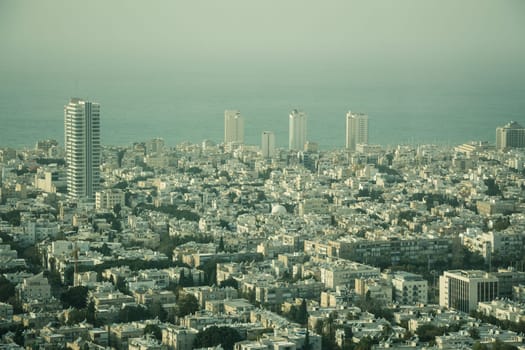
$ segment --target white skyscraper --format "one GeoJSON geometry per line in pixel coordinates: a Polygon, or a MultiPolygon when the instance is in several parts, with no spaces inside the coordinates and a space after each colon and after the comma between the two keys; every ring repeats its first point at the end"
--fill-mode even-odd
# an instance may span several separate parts
{"type": "Polygon", "coordinates": [[[81,199],[94,200],[96,191],[100,188],[100,160],[101,156],[100,135],[100,104],[86,101],[76,98],[72,98],[69,103],[64,108],[64,122],[65,140],[64,144],[66,153],[67,173],[67,182],[68,198],[76,200],[81,199]]]}
{"type": "Polygon", "coordinates": [[[346,148],[350,150],[355,151],[358,144],[368,144],[368,115],[359,113],[353,113],[349,111],[346,116],[346,148]]]}
{"type": "Polygon", "coordinates": [[[244,120],[242,116],[238,110],[225,110],[224,115],[224,143],[228,143],[232,142],[237,143],[244,143],[244,120]]]}
{"type": "Polygon", "coordinates": [[[270,158],[274,155],[275,151],[275,136],[273,132],[271,131],[263,131],[262,136],[262,144],[261,148],[262,152],[262,156],[265,158],[270,158]]]}
{"type": "Polygon", "coordinates": [[[307,126],[307,117],[305,113],[296,109],[291,111],[289,118],[289,150],[300,150],[302,151],[306,142],[307,126]]]}

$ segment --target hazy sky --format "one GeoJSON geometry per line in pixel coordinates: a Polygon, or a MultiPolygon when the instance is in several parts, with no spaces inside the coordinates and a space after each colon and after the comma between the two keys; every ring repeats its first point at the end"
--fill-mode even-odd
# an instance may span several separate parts
{"type": "Polygon", "coordinates": [[[173,144],[187,137],[195,143],[207,137],[218,141],[223,137],[223,109],[240,109],[246,119],[246,133],[249,143],[259,143],[261,130],[275,130],[279,145],[287,141],[287,112],[293,108],[305,109],[309,116],[309,139],[332,145],[344,145],[344,115],[349,109],[369,113],[371,142],[385,144],[409,140],[462,142],[473,139],[492,140],[496,126],[515,120],[524,123],[525,97],[525,0],[187,0],[134,1],[130,0],[0,0],[0,144],[24,144],[43,137],[62,138],[62,107],[72,95],[100,102],[103,107],[103,141],[108,144],[126,143],[141,138],[161,136],[173,144]]]}
{"type": "MultiPolygon", "coordinates": [[[[432,79],[485,79],[522,81],[525,76],[525,0],[445,0],[433,1],[411,0],[359,0],[295,0],[147,1],[0,0],[0,72],[75,72],[81,74],[95,71],[104,74],[162,74],[167,71],[195,75],[196,80],[203,74],[236,75],[255,75],[266,69],[276,72],[267,79],[281,78],[281,73],[288,73],[292,79],[310,74],[314,76],[337,75],[333,67],[339,67],[359,77],[394,79],[403,76],[432,79]]],[[[231,79],[244,79],[238,76],[231,79]]]]}

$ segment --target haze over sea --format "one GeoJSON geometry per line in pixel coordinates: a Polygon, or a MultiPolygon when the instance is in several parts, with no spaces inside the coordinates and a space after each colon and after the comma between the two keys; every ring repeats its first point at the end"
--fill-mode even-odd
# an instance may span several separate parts
{"type": "Polygon", "coordinates": [[[6,0],[0,4],[0,146],[32,147],[38,139],[53,138],[63,143],[63,107],[71,97],[80,97],[101,103],[102,143],[108,145],[123,145],[160,136],[171,146],[184,141],[223,140],[224,109],[239,109],[245,118],[246,144],[260,144],[261,131],[274,130],[278,146],[286,147],[288,136],[288,115],[291,109],[303,109],[308,115],[307,138],[325,148],[344,147],[345,115],[348,110],[369,114],[370,143],[385,145],[432,143],[453,145],[473,140],[486,140],[494,144],[496,127],[513,120],[525,124],[525,2],[480,0],[450,1],[366,1],[334,0],[327,3],[294,0],[257,2],[226,0],[222,2],[160,2],[155,6],[132,1],[115,4],[97,0],[87,3],[53,0],[48,2],[6,0]]]}

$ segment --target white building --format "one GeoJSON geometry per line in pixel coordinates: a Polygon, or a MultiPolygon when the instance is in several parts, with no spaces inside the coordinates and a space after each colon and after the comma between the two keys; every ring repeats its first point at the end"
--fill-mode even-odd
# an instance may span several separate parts
{"type": "Polygon", "coordinates": [[[453,308],[467,313],[477,308],[478,302],[485,301],[490,301],[496,299],[498,295],[498,278],[492,274],[477,270],[453,270],[449,271],[445,271],[439,280],[439,303],[441,307],[453,308]]]}
{"type": "Polygon", "coordinates": [[[356,149],[356,145],[363,144],[365,145],[368,144],[368,115],[360,113],[353,113],[349,111],[346,116],[346,148],[350,150],[355,151],[356,149]]]}
{"type": "Polygon", "coordinates": [[[64,115],[65,145],[67,169],[67,181],[68,197],[71,199],[83,199],[94,200],[95,192],[99,189],[100,183],[100,160],[101,156],[100,135],[100,104],[86,101],[76,98],[72,98],[69,103],[64,108],[64,115]]]}
{"type": "Polygon", "coordinates": [[[238,110],[225,110],[224,115],[224,143],[240,143],[240,144],[244,143],[244,119],[238,110]]]}
{"type": "Polygon", "coordinates": [[[265,158],[271,158],[274,156],[275,152],[275,136],[273,132],[271,131],[263,131],[262,136],[262,142],[261,146],[262,156],[265,158]]]}
{"type": "Polygon", "coordinates": [[[305,113],[296,109],[291,111],[289,118],[289,150],[303,150],[304,146],[306,142],[307,128],[307,117],[305,113]]]}

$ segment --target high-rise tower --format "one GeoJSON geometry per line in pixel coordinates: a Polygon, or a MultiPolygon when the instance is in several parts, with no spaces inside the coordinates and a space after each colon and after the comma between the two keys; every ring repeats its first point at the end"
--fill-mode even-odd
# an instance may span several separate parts
{"type": "Polygon", "coordinates": [[[225,110],[224,115],[224,143],[244,143],[244,120],[242,116],[238,110],[225,110]]]}
{"type": "Polygon", "coordinates": [[[513,121],[512,121],[504,126],[496,128],[496,148],[499,150],[503,150],[509,148],[525,148],[525,128],[518,123],[513,121]]]}
{"type": "Polygon", "coordinates": [[[69,103],[64,108],[64,125],[65,137],[64,144],[66,153],[67,173],[67,182],[68,198],[75,200],[83,199],[88,200],[94,200],[96,191],[100,188],[100,160],[101,156],[100,133],[100,105],[95,103],[76,98],[72,98],[69,103]]]}
{"type": "Polygon", "coordinates": [[[302,151],[306,142],[307,126],[307,117],[305,113],[296,109],[291,111],[289,118],[289,150],[300,150],[302,151]]]}
{"type": "Polygon", "coordinates": [[[271,131],[263,131],[262,136],[262,141],[261,146],[262,156],[265,158],[270,158],[274,155],[275,151],[275,136],[273,132],[271,131]]]}
{"type": "Polygon", "coordinates": [[[368,115],[360,113],[353,113],[349,111],[346,116],[346,148],[350,150],[355,151],[358,144],[368,144],[368,115]]]}

